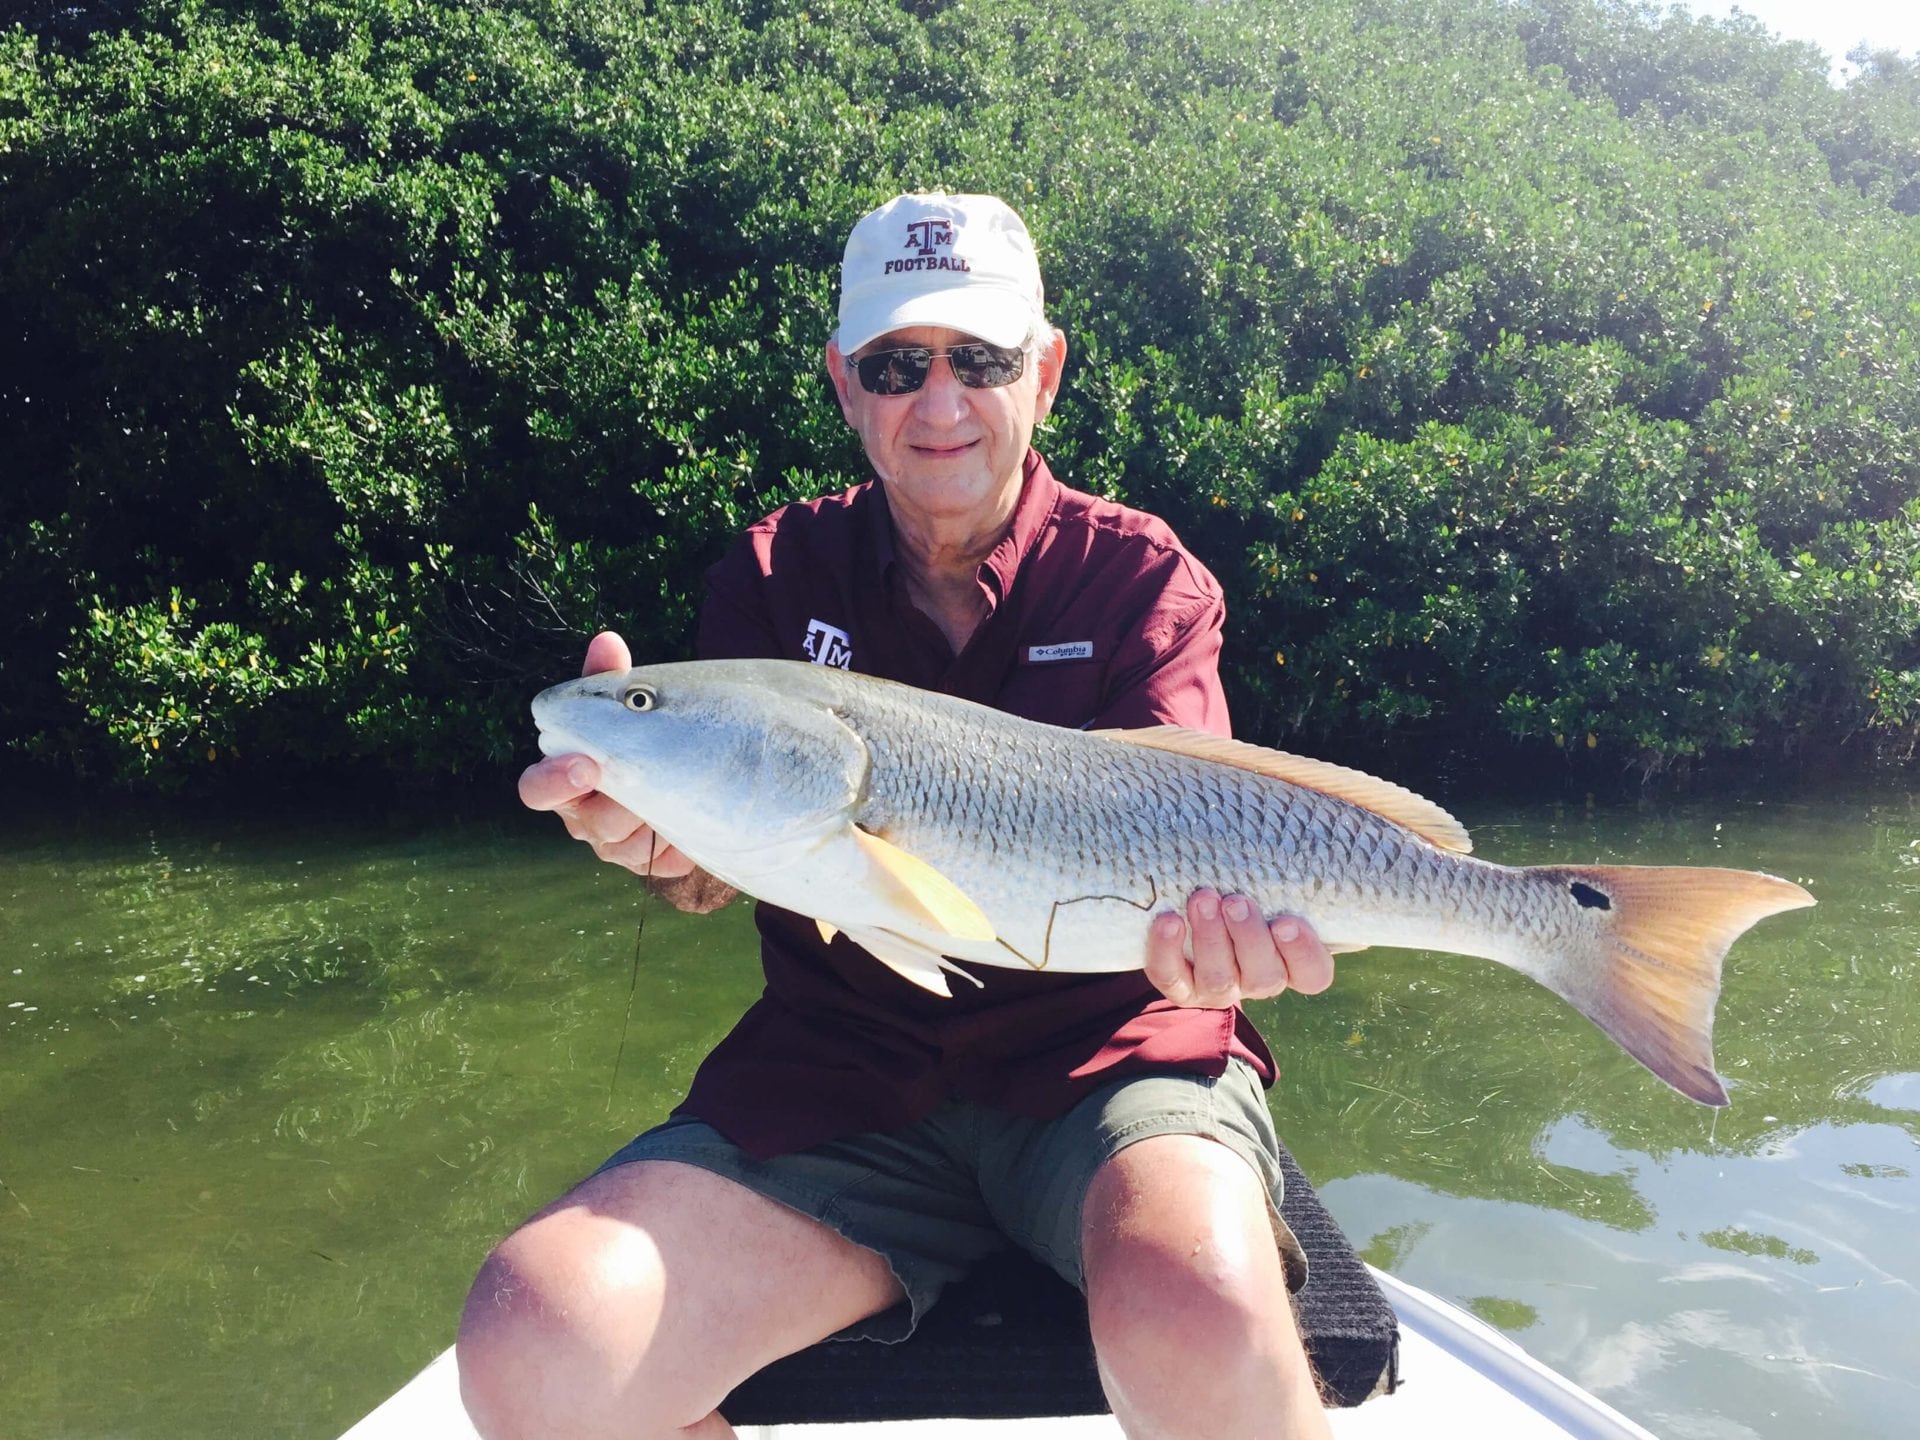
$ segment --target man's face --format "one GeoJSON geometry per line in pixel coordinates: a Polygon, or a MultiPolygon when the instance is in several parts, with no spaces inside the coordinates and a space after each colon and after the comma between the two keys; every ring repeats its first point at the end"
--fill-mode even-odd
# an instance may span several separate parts
{"type": "MultiPolygon", "coordinates": [[[[870,464],[888,487],[890,497],[930,518],[959,520],[996,515],[1018,491],[1024,458],[1036,423],[1047,414],[1058,390],[1067,347],[1057,330],[1030,351],[1022,378],[1004,387],[973,389],[960,384],[945,356],[936,358],[922,388],[908,395],[884,396],[865,392],[834,342],[827,345],[826,361],[845,417],[860,436],[870,464]]],[[[918,325],[890,332],[863,347],[861,352],[921,345],[935,350],[976,341],[963,331],[918,325]]]]}

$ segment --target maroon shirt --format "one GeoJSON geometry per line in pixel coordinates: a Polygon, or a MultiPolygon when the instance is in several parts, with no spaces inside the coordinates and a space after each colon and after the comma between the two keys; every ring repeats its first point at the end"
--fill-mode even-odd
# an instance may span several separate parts
{"type": "MultiPolygon", "coordinates": [[[[1174,724],[1230,732],[1217,670],[1225,602],[1215,579],[1157,518],[1061,486],[1031,450],[1011,530],[978,571],[989,614],[958,656],[935,624],[911,604],[895,561],[885,489],[877,482],[782,509],[753,527],[709,573],[697,649],[703,658],[784,658],[832,664],[973,700],[1041,722],[1086,729],[1174,724]]],[[[1220,1075],[1232,1055],[1247,1059],[1271,1085],[1275,1064],[1260,1037],[1241,1011],[1181,1008],[1164,999],[1140,970],[1081,977],[969,965],[984,987],[955,982],[951,1000],[933,996],[899,977],[843,936],[823,944],[812,920],[763,903],[757,909],[766,991],[701,1066],[680,1112],[697,1115],[757,1158],[792,1152],[848,1135],[914,1123],[951,1095],[1033,1117],[1053,1117],[1111,1078],[1150,1070],[1220,1075]]]]}

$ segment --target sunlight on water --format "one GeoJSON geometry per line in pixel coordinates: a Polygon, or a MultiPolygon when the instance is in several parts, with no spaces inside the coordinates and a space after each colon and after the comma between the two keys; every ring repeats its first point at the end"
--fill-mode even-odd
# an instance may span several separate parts
{"type": "MultiPolygon", "coordinates": [[[[404,818],[319,822],[305,815],[274,822],[173,818],[121,836],[16,822],[0,838],[0,1374],[6,1433],[45,1437],[336,1434],[449,1340],[467,1280],[489,1242],[677,1101],[700,1057],[759,990],[745,907],[701,920],[652,909],[636,962],[637,888],[528,817],[427,826],[404,818]],[[612,1069],[636,972],[620,1076],[612,1069]]],[[[1721,1440],[1817,1431],[1828,1438],[1906,1433],[1919,1398],[1910,1365],[1920,1282],[1920,1009],[1911,1000],[1920,945],[1920,809],[1906,796],[1866,793],[1780,802],[1457,808],[1491,860],[1730,864],[1768,869],[1808,885],[1820,908],[1767,921],[1730,958],[1716,1038],[1735,1103],[1717,1115],[1673,1096],[1545,991],[1481,961],[1391,952],[1346,958],[1334,991],[1255,1007],[1285,1070],[1272,1102],[1282,1133],[1367,1258],[1464,1303],[1664,1436],[1721,1440]]]]}

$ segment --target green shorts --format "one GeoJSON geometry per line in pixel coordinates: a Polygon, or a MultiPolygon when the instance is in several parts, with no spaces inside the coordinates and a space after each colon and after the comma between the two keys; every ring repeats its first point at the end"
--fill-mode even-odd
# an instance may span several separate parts
{"type": "Polygon", "coordinates": [[[1084,1194],[1100,1166],[1128,1145],[1151,1136],[1190,1133],[1219,1141],[1246,1159],[1267,1190],[1271,1220],[1291,1290],[1305,1282],[1306,1263],[1297,1241],[1278,1213],[1283,1188],[1275,1132],[1258,1077],[1244,1062],[1232,1061],[1221,1078],[1167,1073],[1128,1077],[1106,1084],[1055,1120],[1035,1120],[952,1099],[926,1118],[901,1130],[862,1134],[769,1160],[755,1160],[701,1120],[678,1116],[642,1134],[610,1158],[600,1169],[642,1160],[676,1161],[711,1171],[812,1218],[886,1259],[908,1297],[903,1304],[849,1328],[833,1338],[905,1339],[943,1289],[987,1255],[1016,1244],[1084,1291],[1080,1238],[1084,1194]]]}

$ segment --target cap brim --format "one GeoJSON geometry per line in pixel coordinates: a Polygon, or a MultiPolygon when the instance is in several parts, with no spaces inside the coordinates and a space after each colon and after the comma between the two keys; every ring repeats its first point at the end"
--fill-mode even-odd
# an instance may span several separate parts
{"type": "Polygon", "coordinates": [[[1036,322],[1032,302],[1017,293],[976,284],[911,296],[894,304],[869,308],[856,304],[843,316],[836,338],[842,352],[850,355],[890,331],[916,326],[934,326],[956,330],[1002,348],[1017,346],[1028,338],[1036,322]]]}

